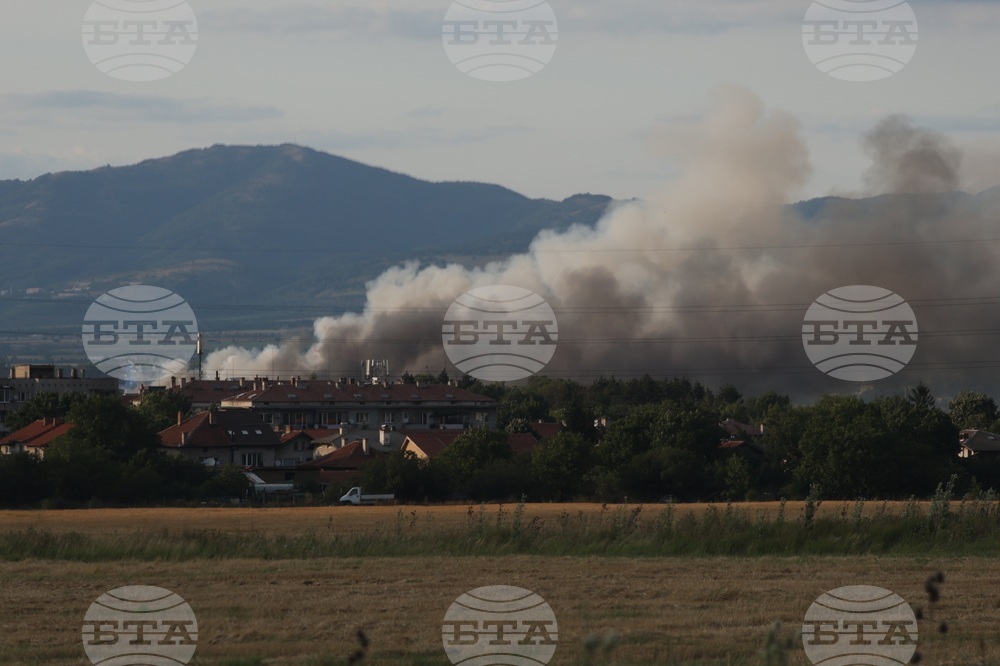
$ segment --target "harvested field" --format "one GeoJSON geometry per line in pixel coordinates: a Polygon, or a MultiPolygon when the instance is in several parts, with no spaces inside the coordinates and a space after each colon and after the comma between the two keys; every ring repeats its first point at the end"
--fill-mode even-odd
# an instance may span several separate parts
{"type": "MultiPolygon", "coordinates": [[[[415,515],[419,525],[456,528],[466,525],[470,505],[380,505],[362,507],[344,506],[257,508],[237,507],[92,509],[56,511],[0,511],[0,529],[7,530],[33,527],[59,532],[79,531],[88,534],[111,534],[141,531],[218,530],[226,532],[265,532],[271,534],[300,534],[309,530],[353,533],[370,531],[374,526],[394,524],[401,513],[408,520],[415,515]]],[[[527,523],[536,517],[552,525],[562,514],[595,516],[621,509],[631,510],[637,506],[582,504],[526,504],[523,518],[527,523]]],[[[751,502],[732,505],[754,517],[761,515],[773,518],[781,508],[778,502],[751,502]]],[[[688,514],[701,515],[711,507],[724,511],[725,504],[671,504],[678,518],[688,514]]],[[[892,515],[899,515],[905,506],[903,502],[869,502],[862,508],[866,516],[883,510],[892,515]]],[[[854,511],[855,503],[825,502],[818,507],[817,516],[833,516],[854,511]]],[[[805,502],[786,502],[785,511],[789,519],[801,517],[805,502]]],[[[647,515],[661,510],[664,505],[647,505],[643,507],[647,515]]],[[[501,505],[491,504],[485,507],[492,516],[501,505]]],[[[513,511],[514,505],[504,505],[508,511],[513,511]]],[[[477,512],[479,504],[472,507],[477,512]]]]}
{"type": "MultiPolygon", "coordinates": [[[[846,585],[878,585],[902,595],[912,606],[928,608],[924,582],[938,570],[946,574],[934,620],[949,622],[946,635],[930,620],[921,624],[922,663],[993,663],[1000,660],[1000,571],[993,557],[943,556],[929,545],[924,553],[887,556],[661,556],[656,549],[679,540],[726,539],[726,530],[773,530],[781,511],[776,504],[724,506],[678,505],[673,508],[677,529],[667,541],[656,541],[665,507],[644,507],[641,519],[635,508],[594,505],[526,505],[520,520],[547,535],[519,550],[506,550],[517,507],[428,506],[158,509],[0,512],[0,661],[4,664],[85,665],[80,628],[87,609],[103,592],[125,585],[156,585],[181,594],[197,613],[200,634],[194,664],[225,666],[345,664],[358,647],[355,631],[362,627],[372,644],[363,664],[448,664],[441,642],[443,616],[459,594],[483,585],[515,585],[535,591],[551,604],[559,623],[559,645],[552,664],[760,664],[762,642],[775,621],[781,621],[790,664],[808,664],[798,635],[806,609],[823,592],[846,585]],[[590,539],[625,543],[641,537],[653,545],[652,555],[625,557],[592,554],[590,539]],[[583,645],[590,636],[603,637],[619,633],[622,641],[607,655],[589,661],[583,645]],[[574,556],[545,553],[546,537],[564,545],[574,556]],[[336,549],[343,538],[352,556],[313,555],[336,549]],[[207,550],[170,550],[176,542],[196,542],[207,550]],[[149,541],[142,557],[132,556],[131,543],[149,541]],[[10,547],[20,540],[27,550],[10,547]]],[[[806,525],[804,504],[787,503],[781,538],[827,544],[830,531],[875,529],[874,535],[909,520],[939,546],[974,529],[995,531],[995,508],[954,503],[942,516],[943,506],[823,503],[812,526],[806,525]]],[[[988,540],[969,550],[976,554],[993,542],[988,540]]],[[[924,534],[912,535],[908,553],[924,534]]]]}
{"type": "MultiPolygon", "coordinates": [[[[551,604],[559,623],[559,646],[552,664],[585,664],[582,645],[587,635],[620,632],[622,641],[606,664],[761,664],[758,651],[773,621],[784,623],[784,636],[795,638],[807,608],[822,592],[844,585],[871,584],[894,590],[916,606],[924,603],[923,583],[928,574],[940,569],[947,573],[937,617],[948,620],[951,631],[942,636],[925,624],[921,644],[926,663],[976,663],[984,639],[990,664],[1000,658],[1000,572],[987,560],[860,559],[828,558],[687,559],[545,558],[515,556],[499,558],[352,558],[343,560],[63,564],[32,562],[0,563],[0,621],[5,664],[86,664],[81,645],[81,621],[89,605],[103,592],[124,584],[149,584],[169,588],[184,597],[196,611],[200,633],[195,664],[343,664],[357,646],[354,631],[363,626],[372,644],[366,664],[447,664],[441,644],[441,622],[450,604],[463,592],[482,585],[517,585],[537,592],[551,604]]],[[[789,652],[792,664],[808,663],[798,641],[789,652]]]]}

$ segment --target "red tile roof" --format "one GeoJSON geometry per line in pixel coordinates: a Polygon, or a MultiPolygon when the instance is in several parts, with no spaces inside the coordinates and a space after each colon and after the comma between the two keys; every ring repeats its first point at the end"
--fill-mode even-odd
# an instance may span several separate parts
{"type": "MultiPolygon", "coordinates": [[[[411,445],[415,446],[429,458],[433,458],[438,455],[458,437],[469,431],[453,430],[433,430],[429,431],[412,431],[406,433],[407,447],[411,445]]],[[[539,443],[531,433],[508,434],[508,442],[515,455],[532,452],[539,443]]]]}
{"type": "Polygon", "coordinates": [[[245,383],[242,387],[239,379],[233,380],[200,380],[194,379],[186,382],[183,388],[179,383],[175,386],[168,389],[190,398],[193,406],[219,404],[231,396],[246,390],[246,386],[253,385],[245,383]]]}
{"type": "Polygon", "coordinates": [[[362,442],[354,441],[339,449],[317,459],[299,465],[296,469],[345,470],[357,470],[376,457],[384,454],[370,449],[368,454],[364,452],[362,442]]]}
{"type": "Polygon", "coordinates": [[[530,433],[517,433],[508,435],[508,442],[515,455],[526,454],[530,454],[539,445],[539,441],[530,433]]]}
{"type": "Polygon", "coordinates": [[[0,439],[0,445],[12,445],[19,444],[26,447],[47,447],[52,441],[68,432],[74,424],[64,422],[60,419],[40,419],[0,439]]]}
{"type": "Polygon", "coordinates": [[[280,443],[278,436],[272,429],[261,421],[257,415],[240,412],[203,412],[195,415],[180,424],[172,426],[160,432],[161,446],[173,448],[190,447],[215,448],[235,446],[243,447],[252,446],[277,447],[280,443]],[[183,441],[186,433],[187,441],[183,441]]]}
{"type": "Polygon", "coordinates": [[[291,430],[280,433],[280,442],[285,443],[299,436],[303,436],[313,442],[328,443],[341,437],[339,429],[325,429],[317,428],[315,429],[305,429],[291,430]]]}
{"type": "Polygon", "coordinates": [[[562,423],[534,423],[529,425],[530,430],[535,433],[539,441],[551,438],[562,431],[563,427],[562,423]]]}
{"type": "Polygon", "coordinates": [[[429,458],[433,458],[438,455],[459,436],[465,432],[458,430],[432,430],[428,431],[410,431],[406,433],[406,442],[404,446],[409,447],[411,442],[415,446],[429,458]]]}

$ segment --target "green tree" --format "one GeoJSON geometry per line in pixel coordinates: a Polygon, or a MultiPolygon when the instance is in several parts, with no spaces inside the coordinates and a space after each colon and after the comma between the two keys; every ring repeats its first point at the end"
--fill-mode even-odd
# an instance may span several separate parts
{"type": "Polygon", "coordinates": [[[157,432],[164,430],[177,423],[179,413],[185,418],[190,414],[191,406],[191,398],[175,391],[147,391],[142,397],[137,409],[145,417],[152,428],[157,432]]]}
{"type": "Polygon", "coordinates": [[[467,493],[469,487],[469,481],[475,472],[493,461],[513,458],[513,454],[508,442],[506,433],[482,428],[478,428],[465,432],[454,440],[448,447],[444,449],[438,458],[449,470],[453,485],[457,489],[467,493]]]}
{"type": "Polygon", "coordinates": [[[244,468],[240,465],[228,464],[219,469],[201,487],[202,495],[208,497],[243,497],[253,486],[246,476],[244,468]]]}
{"type": "Polygon", "coordinates": [[[997,406],[994,399],[981,392],[963,390],[949,403],[949,415],[954,425],[959,429],[989,429],[997,419],[997,406]]]}
{"type": "Polygon", "coordinates": [[[23,403],[7,416],[7,425],[12,432],[16,431],[38,420],[45,418],[65,418],[75,403],[85,398],[87,394],[77,393],[67,393],[63,394],[49,393],[38,393],[30,400],[23,403]]]}
{"type": "Polygon", "coordinates": [[[917,386],[910,388],[907,392],[907,400],[917,407],[921,407],[927,409],[931,409],[935,407],[936,401],[928,386],[921,382],[917,386]]]}
{"type": "Polygon", "coordinates": [[[529,424],[545,418],[549,415],[549,407],[539,393],[518,387],[508,389],[498,401],[497,422],[499,428],[504,429],[511,423],[517,421],[523,421],[529,424]]]}
{"type": "Polygon", "coordinates": [[[832,497],[844,499],[875,496],[883,481],[881,477],[891,470],[891,458],[885,454],[888,432],[879,418],[862,400],[854,396],[825,396],[811,410],[799,443],[801,461],[795,472],[800,483],[806,487],[816,484],[832,497]]]}
{"type": "Polygon", "coordinates": [[[117,461],[126,462],[134,455],[140,451],[149,449],[156,450],[160,444],[158,432],[145,414],[124,405],[118,396],[88,395],[74,403],[65,418],[75,426],[64,436],[73,441],[98,449],[104,449],[117,461]]]}
{"type": "Polygon", "coordinates": [[[541,499],[568,501],[585,492],[584,480],[590,473],[593,463],[594,444],[578,433],[563,431],[541,442],[531,455],[531,470],[535,483],[535,495],[541,499]]]}
{"type": "Polygon", "coordinates": [[[0,505],[15,507],[31,505],[36,503],[52,494],[46,467],[38,457],[32,454],[25,452],[0,456],[0,505]]]}
{"type": "Polygon", "coordinates": [[[413,453],[400,450],[383,456],[379,456],[367,463],[361,470],[361,486],[366,493],[392,493],[400,500],[411,501],[424,499],[422,483],[422,462],[413,453]]]}

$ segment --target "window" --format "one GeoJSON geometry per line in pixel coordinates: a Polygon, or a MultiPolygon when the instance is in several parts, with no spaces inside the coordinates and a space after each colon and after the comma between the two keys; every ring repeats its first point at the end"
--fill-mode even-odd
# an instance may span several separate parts
{"type": "Polygon", "coordinates": [[[263,465],[263,454],[259,453],[243,453],[241,456],[241,464],[244,466],[249,466],[251,467],[263,465]]]}
{"type": "Polygon", "coordinates": [[[393,411],[386,410],[381,412],[380,411],[379,422],[382,423],[390,423],[388,424],[396,423],[396,413],[393,411]]]}
{"type": "Polygon", "coordinates": [[[262,419],[264,423],[269,425],[273,425],[274,419],[273,413],[267,412],[263,412],[262,415],[262,419]]]}
{"type": "Polygon", "coordinates": [[[368,425],[369,421],[369,413],[365,411],[360,411],[355,413],[355,423],[362,425],[368,425]]]}

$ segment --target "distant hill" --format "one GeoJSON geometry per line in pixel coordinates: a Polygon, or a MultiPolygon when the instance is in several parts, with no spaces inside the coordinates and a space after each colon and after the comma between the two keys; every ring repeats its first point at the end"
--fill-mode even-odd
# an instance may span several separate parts
{"type": "Polygon", "coordinates": [[[316,308],[302,314],[306,320],[322,309],[357,306],[362,300],[364,283],[388,266],[408,258],[431,262],[444,259],[475,263],[525,249],[541,229],[564,229],[575,223],[594,224],[613,200],[606,196],[576,195],[561,202],[528,198],[500,186],[468,182],[432,183],[295,145],[275,146],[215,146],[124,167],[48,174],[29,181],[0,181],[0,315],[24,325],[56,325],[67,320],[58,313],[66,308],[38,307],[54,298],[69,305],[85,305],[108,288],[136,280],[174,289],[191,301],[219,305],[221,317],[268,326],[287,320],[289,305],[316,308]]]}

